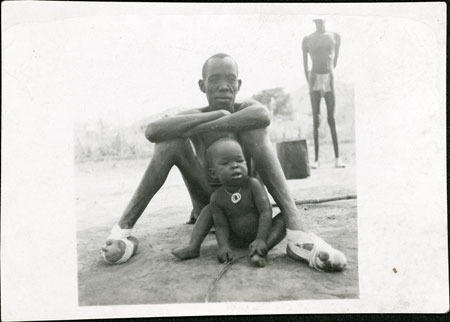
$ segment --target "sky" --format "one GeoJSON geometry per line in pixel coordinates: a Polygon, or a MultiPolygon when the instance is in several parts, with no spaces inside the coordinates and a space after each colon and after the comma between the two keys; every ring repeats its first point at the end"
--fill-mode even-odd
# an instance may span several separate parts
{"type": "MultiPolygon", "coordinates": [[[[209,56],[222,51],[233,56],[238,63],[243,84],[237,100],[249,97],[264,89],[283,86],[288,92],[306,85],[303,69],[301,46],[302,38],[316,30],[312,20],[323,7],[317,6],[300,15],[298,10],[282,11],[247,10],[241,12],[222,10],[215,14],[192,10],[162,11],[148,4],[140,4],[132,10],[121,10],[120,6],[112,10],[87,10],[88,5],[63,7],[56,14],[45,16],[47,10],[21,11],[33,18],[26,21],[10,19],[4,43],[6,50],[15,53],[4,70],[24,93],[34,99],[38,96],[47,104],[69,110],[76,122],[92,122],[101,119],[111,124],[124,126],[169,108],[178,107],[192,108],[206,105],[206,98],[198,87],[202,64],[209,56]]],[[[327,29],[340,33],[342,41],[340,56],[335,73],[337,81],[353,83],[358,76],[360,57],[383,36],[379,26],[385,26],[388,18],[329,14],[325,16],[327,29]]]]}

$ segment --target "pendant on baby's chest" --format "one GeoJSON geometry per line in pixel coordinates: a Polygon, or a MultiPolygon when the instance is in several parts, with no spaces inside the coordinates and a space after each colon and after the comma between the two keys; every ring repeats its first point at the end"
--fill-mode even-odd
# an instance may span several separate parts
{"type": "Polygon", "coordinates": [[[239,203],[242,198],[241,194],[240,193],[240,187],[239,190],[236,192],[232,193],[228,192],[224,187],[224,190],[230,197],[233,204],[235,204],[239,203]]]}
{"type": "Polygon", "coordinates": [[[240,201],[242,197],[240,193],[238,192],[234,193],[231,196],[231,201],[235,204],[236,204],[240,201]]]}

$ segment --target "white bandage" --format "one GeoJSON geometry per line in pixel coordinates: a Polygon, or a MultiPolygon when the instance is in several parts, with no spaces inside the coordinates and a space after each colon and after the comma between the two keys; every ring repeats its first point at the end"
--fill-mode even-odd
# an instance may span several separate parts
{"type": "Polygon", "coordinates": [[[317,270],[322,271],[322,262],[319,257],[320,252],[327,252],[329,255],[329,261],[333,264],[343,268],[346,264],[346,260],[345,255],[340,252],[324,241],[321,238],[310,232],[306,232],[297,230],[293,230],[287,229],[287,233],[286,237],[288,242],[288,246],[293,253],[302,258],[308,261],[309,265],[317,270]],[[312,250],[305,249],[304,244],[312,244],[313,246],[312,250]]]}
{"type": "Polygon", "coordinates": [[[135,245],[127,238],[131,236],[131,233],[132,229],[123,229],[116,223],[113,228],[112,227],[111,233],[108,239],[120,240],[124,242],[125,244],[125,250],[123,255],[119,260],[115,262],[111,262],[106,259],[105,254],[103,251],[103,257],[106,262],[110,264],[120,264],[126,262],[133,254],[134,249],[135,245]]]}
{"type": "Polygon", "coordinates": [[[132,229],[121,229],[117,222],[112,229],[111,232],[111,234],[108,239],[118,239],[127,238],[131,236],[131,233],[132,229]]]}
{"type": "Polygon", "coordinates": [[[133,243],[129,240],[126,238],[120,238],[119,240],[123,241],[125,244],[125,250],[123,255],[119,260],[115,262],[111,262],[107,260],[105,256],[105,252],[102,252],[104,260],[108,263],[111,264],[119,264],[124,263],[129,260],[129,258],[133,255],[134,247],[135,247],[133,243]]]}

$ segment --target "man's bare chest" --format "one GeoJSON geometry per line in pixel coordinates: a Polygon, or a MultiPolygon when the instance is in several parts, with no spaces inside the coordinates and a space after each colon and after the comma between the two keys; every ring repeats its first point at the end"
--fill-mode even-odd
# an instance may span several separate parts
{"type": "Polygon", "coordinates": [[[336,43],[334,36],[331,34],[317,34],[319,35],[314,35],[310,36],[308,43],[308,47],[310,52],[313,53],[332,53],[334,50],[336,43]]]}

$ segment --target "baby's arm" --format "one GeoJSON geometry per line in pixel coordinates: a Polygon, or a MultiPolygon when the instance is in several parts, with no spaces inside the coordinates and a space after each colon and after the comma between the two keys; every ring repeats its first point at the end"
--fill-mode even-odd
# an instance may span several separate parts
{"type": "Polygon", "coordinates": [[[221,192],[217,191],[213,195],[211,199],[210,205],[213,216],[214,223],[215,227],[215,233],[219,248],[217,256],[219,261],[223,263],[224,262],[231,261],[233,257],[229,244],[229,226],[223,210],[218,204],[217,200],[214,199],[218,198],[216,194],[221,192]]]}
{"type": "Polygon", "coordinates": [[[262,184],[258,180],[254,178],[250,178],[250,181],[249,181],[255,204],[258,210],[259,215],[258,230],[257,235],[255,241],[250,244],[250,251],[249,256],[256,254],[265,257],[267,253],[267,247],[266,243],[271,228],[272,216],[272,208],[270,204],[269,198],[262,184]]]}

